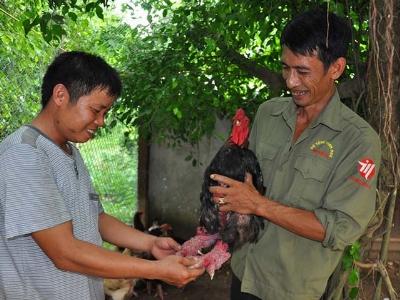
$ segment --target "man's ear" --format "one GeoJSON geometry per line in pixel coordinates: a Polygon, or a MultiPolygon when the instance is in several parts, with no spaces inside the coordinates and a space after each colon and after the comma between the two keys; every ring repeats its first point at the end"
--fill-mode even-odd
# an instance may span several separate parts
{"type": "Polygon", "coordinates": [[[337,80],[342,74],[344,72],[346,65],[346,60],[344,57],[340,57],[334,62],[330,65],[329,69],[331,76],[333,80],[337,80]]]}
{"type": "Polygon", "coordinates": [[[58,84],[54,86],[53,91],[52,98],[54,102],[57,106],[60,106],[64,104],[68,103],[70,98],[69,93],[66,87],[62,84],[58,84]]]}

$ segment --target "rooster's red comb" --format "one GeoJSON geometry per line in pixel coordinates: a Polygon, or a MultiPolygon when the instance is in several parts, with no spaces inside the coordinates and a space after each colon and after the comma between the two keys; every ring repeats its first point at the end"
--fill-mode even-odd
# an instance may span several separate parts
{"type": "Polygon", "coordinates": [[[245,147],[246,146],[249,133],[249,127],[250,121],[248,117],[246,116],[245,111],[241,108],[239,108],[236,112],[235,116],[233,118],[232,131],[229,140],[232,143],[237,145],[241,147],[245,147]]]}

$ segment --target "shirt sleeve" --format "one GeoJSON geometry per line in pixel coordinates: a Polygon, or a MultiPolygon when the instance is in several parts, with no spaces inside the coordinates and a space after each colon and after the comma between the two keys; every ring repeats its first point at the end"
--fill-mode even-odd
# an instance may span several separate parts
{"type": "Polygon", "coordinates": [[[11,148],[3,155],[1,163],[1,168],[3,179],[5,183],[5,196],[4,207],[5,229],[6,238],[11,238],[32,233],[33,232],[53,227],[64,222],[71,220],[71,216],[57,187],[52,172],[47,156],[36,148],[26,144],[21,144],[11,148]]]}
{"type": "Polygon", "coordinates": [[[376,136],[368,138],[362,138],[341,162],[338,166],[336,170],[325,198],[322,207],[314,210],[315,214],[324,227],[326,231],[325,237],[322,243],[324,247],[330,248],[334,250],[343,250],[346,246],[351,244],[357,240],[364,232],[375,211],[377,176],[379,170],[381,158],[381,151],[379,138],[376,136]]]}

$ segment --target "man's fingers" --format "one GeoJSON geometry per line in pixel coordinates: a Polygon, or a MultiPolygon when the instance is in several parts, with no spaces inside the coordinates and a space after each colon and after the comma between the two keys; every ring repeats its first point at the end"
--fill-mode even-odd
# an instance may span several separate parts
{"type": "Polygon", "coordinates": [[[204,273],[205,269],[201,260],[195,257],[184,257],[182,261],[183,264],[188,267],[188,270],[190,278],[189,277],[188,282],[195,280],[197,277],[204,273]]]}
{"type": "Polygon", "coordinates": [[[183,265],[188,267],[191,268],[196,268],[196,265],[198,265],[199,261],[197,258],[193,257],[183,257],[181,262],[182,262],[183,265]]]}
{"type": "Polygon", "coordinates": [[[190,277],[189,281],[193,281],[199,276],[205,272],[205,270],[204,266],[201,265],[196,268],[189,268],[188,272],[189,272],[191,279],[190,277]]]}
{"type": "Polygon", "coordinates": [[[224,195],[228,192],[228,188],[224,187],[216,186],[212,186],[208,188],[210,189],[209,190],[213,195],[215,197],[223,197],[223,195],[224,195]]]}
{"type": "Polygon", "coordinates": [[[236,180],[234,180],[228,177],[216,174],[212,174],[211,173],[210,178],[220,183],[225,185],[230,186],[234,185],[236,182],[236,180]]]}
{"type": "Polygon", "coordinates": [[[181,245],[174,240],[175,239],[169,238],[168,237],[168,242],[170,247],[174,250],[177,251],[181,250],[181,245]]]}

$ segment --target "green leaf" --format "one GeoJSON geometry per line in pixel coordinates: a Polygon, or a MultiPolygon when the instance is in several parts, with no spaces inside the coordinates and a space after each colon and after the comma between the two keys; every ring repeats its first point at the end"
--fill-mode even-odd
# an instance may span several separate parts
{"type": "Polygon", "coordinates": [[[353,287],[350,291],[349,295],[350,299],[357,299],[357,298],[359,292],[359,288],[357,287],[353,287]]]}
{"type": "Polygon", "coordinates": [[[52,30],[51,31],[52,35],[56,37],[61,38],[62,35],[66,34],[66,32],[60,25],[56,24],[52,26],[52,30]]]}
{"type": "Polygon", "coordinates": [[[59,24],[63,24],[64,22],[64,16],[60,15],[59,15],[55,14],[57,15],[52,15],[51,19],[55,22],[59,24]]]}
{"type": "Polygon", "coordinates": [[[85,8],[85,12],[89,12],[95,9],[96,5],[97,7],[96,3],[92,2],[91,2],[87,4],[86,4],[85,8]]]}
{"type": "Polygon", "coordinates": [[[97,6],[96,7],[96,14],[100,19],[104,19],[103,10],[99,5],[97,6]]]}
{"type": "Polygon", "coordinates": [[[351,256],[347,253],[343,256],[342,263],[343,261],[343,266],[345,270],[349,270],[351,269],[353,264],[353,260],[351,256]]]}
{"type": "Polygon", "coordinates": [[[207,51],[211,52],[211,51],[215,50],[216,46],[216,44],[214,40],[209,38],[205,38],[205,41],[207,45],[207,51]]]}
{"type": "Polygon", "coordinates": [[[47,31],[47,28],[45,33],[43,33],[43,37],[46,42],[49,43],[52,41],[53,37],[54,36],[50,33],[52,32],[47,31]]]}
{"type": "Polygon", "coordinates": [[[173,112],[175,116],[179,119],[182,119],[182,113],[178,107],[174,107],[176,108],[173,108],[173,112]]]}
{"type": "Polygon", "coordinates": [[[358,284],[359,280],[359,274],[358,270],[353,269],[350,273],[348,279],[349,284],[352,286],[354,286],[358,284]]]}
{"type": "Polygon", "coordinates": [[[81,21],[81,26],[84,26],[82,27],[87,28],[89,25],[89,21],[86,19],[85,19],[81,21]]]}
{"type": "Polygon", "coordinates": [[[69,12],[68,14],[69,18],[75,22],[77,21],[77,15],[73,12],[69,12]]]}
{"type": "Polygon", "coordinates": [[[110,125],[108,125],[112,128],[116,126],[117,122],[117,121],[118,120],[114,119],[110,122],[110,125]]]}
{"type": "Polygon", "coordinates": [[[64,4],[64,6],[62,8],[62,13],[63,15],[67,15],[69,11],[69,7],[68,4],[64,4]]]}
{"type": "Polygon", "coordinates": [[[31,29],[32,28],[31,23],[29,19],[25,19],[23,22],[23,24],[25,35],[27,35],[31,29]]]}
{"type": "MultiPolygon", "coordinates": [[[[40,29],[46,41],[49,42],[48,37],[49,39],[49,35],[47,26],[49,21],[51,17],[52,16],[48,13],[44,13],[40,18],[39,25],[40,23],[40,29]],[[47,40],[46,38],[45,36],[47,36],[47,40]]],[[[51,37],[50,35],[50,39],[51,41],[51,37]]]]}
{"type": "Polygon", "coordinates": [[[26,35],[30,32],[32,28],[40,23],[40,18],[37,16],[31,23],[29,19],[25,19],[23,22],[23,24],[25,35],[26,35]]]}
{"type": "Polygon", "coordinates": [[[350,253],[353,258],[353,259],[358,260],[360,257],[361,244],[358,241],[356,242],[355,243],[351,245],[350,249],[350,253]]]}

